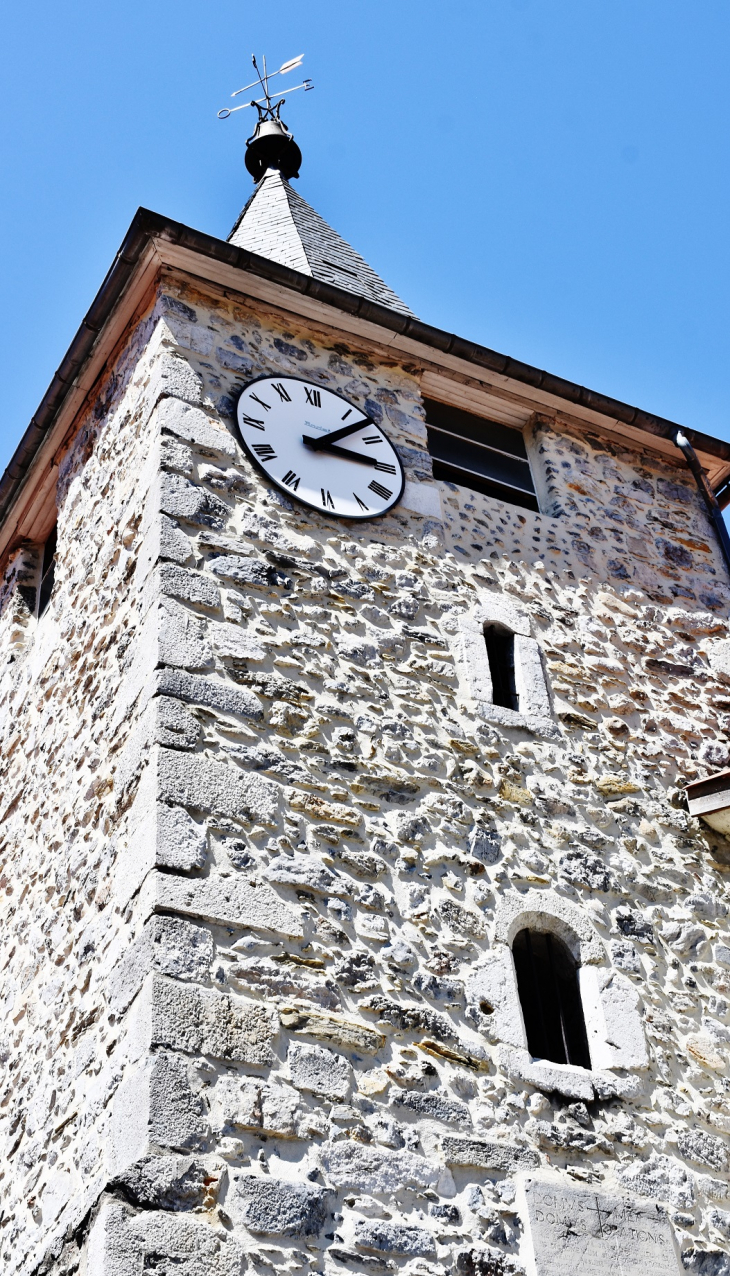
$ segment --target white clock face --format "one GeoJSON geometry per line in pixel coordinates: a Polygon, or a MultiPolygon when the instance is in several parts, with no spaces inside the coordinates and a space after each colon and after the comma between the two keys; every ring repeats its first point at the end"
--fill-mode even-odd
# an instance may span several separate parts
{"type": "Polygon", "coordinates": [[[281,490],[311,508],[343,518],[365,520],[384,514],[401,499],[405,477],[399,457],[383,431],[359,408],[325,387],[294,377],[266,377],[255,380],[245,387],[237,404],[237,417],[242,441],[248,456],[281,490]]]}

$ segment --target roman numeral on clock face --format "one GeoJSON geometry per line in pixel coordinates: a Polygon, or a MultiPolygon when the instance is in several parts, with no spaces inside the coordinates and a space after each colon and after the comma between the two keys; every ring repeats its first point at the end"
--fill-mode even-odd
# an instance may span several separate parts
{"type": "Polygon", "coordinates": [[[370,435],[368,436],[364,436],[362,441],[366,444],[370,445],[377,444],[382,442],[382,436],[378,435],[370,435]]]}
{"type": "Polygon", "coordinates": [[[258,445],[253,445],[252,449],[259,457],[262,460],[268,461],[276,459],[277,455],[273,447],[269,444],[262,444],[258,445]]]}
{"type": "Polygon", "coordinates": [[[357,503],[360,508],[365,511],[369,510],[369,508],[361,499],[357,494],[353,492],[353,496],[357,503]]]}
{"type": "Polygon", "coordinates": [[[379,471],[385,472],[391,474],[395,474],[396,470],[395,466],[389,463],[381,462],[376,462],[374,468],[379,471]]]}
{"type": "Polygon", "coordinates": [[[261,407],[267,411],[271,411],[271,405],[260,399],[256,394],[252,393],[250,396],[251,400],[252,400],[258,403],[260,407],[261,407]]]}
{"type": "Polygon", "coordinates": [[[369,490],[379,497],[384,500],[388,499],[392,496],[392,491],[388,489],[378,482],[374,480],[368,486],[369,490]]]}
{"type": "Polygon", "coordinates": [[[329,490],[321,489],[322,504],[325,508],[330,507],[328,508],[334,509],[335,507],[329,490]]]}
{"type": "Polygon", "coordinates": [[[319,408],[321,407],[321,394],[319,390],[309,388],[305,387],[306,403],[319,408]]]}
{"type": "Polygon", "coordinates": [[[266,430],[262,419],[257,419],[243,413],[241,415],[241,423],[262,430],[266,430]]]}
{"type": "Polygon", "coordinates": [[[285,387],[280,383],[272,383],[272,389],[278,394],[281,401],[284,402],[291,402],[290,396],[285,387]]]}
{"type": "Polygon", "coordinates": [[[298,488],[300,481],[300,477],[296,475],[293,470],[289,470],[282,480],[282,482],[296,491],[298,488]]]}

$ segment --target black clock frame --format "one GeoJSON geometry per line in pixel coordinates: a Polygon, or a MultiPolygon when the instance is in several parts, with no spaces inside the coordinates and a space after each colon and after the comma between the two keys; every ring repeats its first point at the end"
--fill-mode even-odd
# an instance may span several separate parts
{"type": "Polygon", "coordinates": [[[247,457],[264,478],[290,499],[296,501],[304,508],[317,512],[329,519],[345,519],[349,521],[371,521],[388,515],[401,500],[404,492],[406,479],[405,472],[398,450],[378,422],[369,417],[361,425],[370,424],[382,432],[396,454],[400,469],[400,486],[397,497],[385,511],[357,514],[340,514],[322,509],[300,498],[288,487],[280,483],[269,474],[256,456],[252,452],[241,430],[238,419],[238,412],[241,399],[250,388],[260,382],[279,379],[283,381],[295,380],[315,389],[324,390],[338,398],[354,411],[364,411],[339,392],[306,377],[276,372],[261,375],[246,383],[242,388],[236,402],[235,421],[236,433],[247,457]]]}

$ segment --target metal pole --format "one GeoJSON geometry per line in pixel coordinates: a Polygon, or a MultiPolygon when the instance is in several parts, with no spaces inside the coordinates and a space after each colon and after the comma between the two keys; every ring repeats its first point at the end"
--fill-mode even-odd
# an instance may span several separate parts
{"type": "Polygon", "coordinates": [[[681,450],[694,477],[716,532],[726,566],[730,573],[730,537],[719,504],[695,451],[687,437],[681,430],[677,430],[673,437],[674,444],[681,450]]]}

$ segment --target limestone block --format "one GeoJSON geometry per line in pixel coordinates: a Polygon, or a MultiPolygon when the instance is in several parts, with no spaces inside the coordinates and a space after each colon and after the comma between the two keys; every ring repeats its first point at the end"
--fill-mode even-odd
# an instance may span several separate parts
{"type": "Polygon", "coordinates": [[[663,1208],[650,1203],[583,1190],[568,1184],[555,1174],[522,1176],[519,1191],[520,1212],[525,1225],[528,1268],[532,1276],[585,1276],[586,1271],[605,1276],[620,1271],[623,1276],[644,1276],[649,1271],[655,1276],[680,1276],[682,1269],[669,1221],[663,1208]]]}
{"type": "Polygon", "coordinates": [[[357,1220],[354,1230],[354,1241],[358,1248],[367,1252],[390,1254],[407,1257],[436,1258],[436,1245],[433,1235],[423,1228],[388,1223],[380,1221],[357,1220]]]}
{"type": "Polygon", "coordinates": [[[592,1101],[595,1096],[593,1081],[594,1074],[582,1068],[539,1060],[534,1060],[526,1050],[519,1050],[509,1046],[501,1046],[499,1052],[499,1063],[507,1075],[514,1080],[526,1083],[546,1092],[555,1092],[571,1098],[592,1101]]]}
{"type": "Polygon", "coordinates": [[[287,1138],[297,1137],[301,1098],[298,1091],[292,1087],[281,1083],[264,1083],[259,1080],[229,1076],[220,1079],[215,1088],[215,1103],[225,1125],[258,1131],[267,1136],[287,1138]]]}
{"type": "Polygon", "coordinates": [[[93,1223],[89,1240],[87,1266],[89,1276],[137,1276],[142,1271],[169,1263],[177,1276],[241,1276],[247,1266],[239,1241],[222,1227],[212,1227],[208,1221],[198,1220],[183,1213],[153,1210],[136,1213],[114,1200],[105,1199],[93,1223]]]}
{"type": "Polygon", "coordinates": [[[348,1060],[328,1049],[293,1041],[289,1046],[287,1060],[292,1082],[298,1089],[313,1093],[333,1101],[345,1101],[349,1096],[352,1084],[352,1070],[348,1060]]]}
{"type": "Polygon", "coordinates": [[[126,1075],[113,1100],[107,1156],[111,1175],[116,1178],[149,1154],[153,1147],[165,1147],[182,1150],[200,1147],[210,1132],[202,1101],[191,1089],[186,1060],[174,1054],[160,1052],[146,1059],[126,1075]]]}
{"type": "MultiPolygon", "coordinates": [[[[173,563],[161,563],[157,569],[155,582],[158,586],[160,594],[212,610],[218,610],[221,605],[220,590],[206,576],[173,563]]],[[[155,586],[148,586],[148,591],[155,586]]]]}
{"type": "Polygon", "coordinates": [[[117,1176],[115,1183],[122,1187],[126,1196],[134,1205],[148,1209],[163,1209],[179,1211],[201,1210],[213,1206],[227,1171],[225,1163],[208,1156],[172,1155],[150,1155],[127,1167],[117,1176]]]}
{"type": "Polygon", "coordinates": [[[200,409],[178,401],[172,397],[158,406],[155,416],[155,423],[158,428],[184,441],[192,444],[199,450],[211,455],[222,456],[232,461],[238,459],[239,449],[232,435],[218,420],[214,421],[200,409]]]}
{"type": "Polygon", "coordinates": [[[710,666],[714,674],[724,683],[730,683],[730,638],[708,644],[708,651],[710,666]]]}
{"type": "Polygon", "coordinates": [[[169,747],[184,749],[195,749],[201,735],[200,725],[184,704],[171,697],[159,696],[151,703],[156,716],[155,737],[157,743],[169,747]]]}
{"type": "Polygon", "coordinates": [[[276,784],[257,775],[244,775],[235,766],[201,755],[188,755],[162,749],[159,754],[158,770],[159,798],[163,802],[185,806],[200,811],[268,825],[275,824],[279,807],[279,788],[276,784]]]}
{"type": "Polygon", "coordinates": [[[157,753],[153,750],[150,759],[143,771],[133,803],[128,814],[128,829],[119,849],[115,866],[115,892],[119,900],[125,902],[137,891],[146,876],[155,866],[185,872],[202,868],[207,861],[208,847],[206,829],[199,824],[181,806],[170,806],[157,801],[158,787],[157,753]]]}
{"type": "Polygon", "coordinates": [[[523,1049],[528,1049],[518,991],[514,964],[510,950],[506,944],[499,944],[473,969],[466,983],[466,990],[469,1000],[477,1005],[488,1018],[488,1032],[493,1039],[523,1049]]]}
{"type": "Polygon", "coordinates": [[[178,668],[165,668],[157,671],[155,686],[160,693],[176,697],[189,703],[217,710],[222,713],[255,721],[261,720],[264,714],[261,705],[255,694],[246,688],[231,684],[212,677],[188,673],[178,668]]]}
{"type": "MultiPolygon", "coordinates": [[[[148,389],[148,393],[153,402],[163,396],[169,396],[182,402],[178,405],[178,415],[183,405],[201,403],[202,380],[183,356],[170,353],[164,353],[158,357],[153,366],[153,372],[148,389]]],[[[158,425],[161,417],[172,415],[158,412],[158,425]]]]}
{"type": "Polygon", "coordinates": [[[159,610],[157,636],[157,653],[159,661],[183,669],[198,670],[206,668],[212,664],[213,654],[212,646],[206,631],[205,623],[184,610],[177,608],[164,607],[159,610]]]}
{"type": "Polygon", "coordinates": [[[273,1013],[257,1003],[215,992],[211,992],[154,975],[149,979],[150,1044],[193,1053],[200,1053],[224,1060],[267,1066],[272,1061],[271,1041],[277,1029],[273,1013]]]}
{"type": "Polygon", "coordinates": [[[318,1235],[322,1230],[327,1219],[328,1193],[323,1189],[307,1183],[296,1183],[248,1174],[236,1178],[226,1204],[235,1223],[244,1225],[256,1235],[276,1235],[301,1238],[318,1235]]]}
{"type": "Polygon", "coordinates": [[[599,938],[585,912],[552,890],[529,889],[525,894],[511,891],[499,899],[495,915],[495,926],[494,937],[496,941],[510,945],[519,931],[526,927],[539,930],[551,930],[562,938],[581,965],[600,962],[604,959],[604,952],[599,938]]]}
{"type": "Polygon", "coordinates": [[[285,885],[306,887],[324,894],[333,893],[333,886],[336,894],[336,879],[334,874],[326,868],[320,857],[313,854],[295,853],[291,855],[281,855],[276,857],[269,863],[266,874],[269,881],[285,885]]]}
{"type": "Polygon", "coordinates": [[[352,1049],[375,1054],[385,1043],[384,1035],[363,1024],[346,1020],[340,1017],[301,1007],[282,1007],[279,1012],[282,1025],[292,1031],[297,1031],[324,1041],[329,1041],[345,1049],[352,1049]]]}
{"type": "Polygon", "coordinates": [[[640,1008],[640,998],[635,985],[625,976],[615,971],[583,965],[579,971],[580,989],[588,1037],[591,1062],[594,1069],[614,1068],[627,1069],[648,1067],[649,1059],[640,1008]]]}
{"type": "Polygon", "coordinates": [[[470,1123],[470,1114],[466,1105],[441,1093],[423,1093],[416,1091],[399,1091],[393,1090],[392,1100],[394,1107],[410,1110],[420,1117],[441,1122],[457,1124],[468,1129],[470,1123]]]}
{"type": "Polygon", "coordinates": [[[400,503],[403,508],[433,519],[441,521],[443,517],[441,503],[440,490],[436,485],[425,482],[413,482],[406,480],[400,503]]]}
{"type": "Polygon", "coordinates": [[[204,526],[223,531],[228,513],[228,507],[220,499],[181,475],[173,473],[164,473],[160,485],[160,507],[162,512],[173,518],[178,518],[198,526],[204,526]]]}
{"type": "Polygon", "coordinates": [[[217,654],[223,659],[243,660],[256,662],[265,659],[266,653],[264,649],[257,640],[238,625],[230,623],[214,623],[209,628],[208,633],[217,654]]]}
{"type": "Polygon", "coordinates": [[[449,1198],[455,1194],[453,1177],[447,1168],[412,1152],[404,1150],[393,1150],[348,1142],[326,1144],[319,1151],[319,1162],[329,1182],[338,1188],[354,1189],[359,1192],[390,1197],[401,1187],[410,1187],[423,1190],[432,1189],[449,1198]]]}
{"type": "Polygon", "coordinates": [[[109,986],[109,1005],[116,1015],[124,1013],[151,971],[186,981],[203,982],[208,975],[215,955],[215,946],[210,932],[179,917],[152,917],[145,926],[142,934],[126,952],[112,973],[109,986]]]}
{"type": "Polygon", "coordinates": [[[695,1196],[693,1177],[678,1161],[653,1150],[647,1160],[633,1162],[618,1169],[617,1176],[622,1186],[637,1194],[668,1202],[678,1208],[691,1210],[694,1206],[695,1196]]]}
{"type": "Polygon", "coordinates": [[[459,1138],[455,1136],[444,1136],[441,1141],[441,1148],[447,1164],[457,1166],[473,1166],[491,1170],[499,1170],[511,1173],[517,1170],[538,1167],[540,1157],[531,1147],[503,1144],[492,1141],[459,1138]]]}
{"type": "Polygon", "coordinates": [[[260,880],[251,881],[247,875],[224,877],[214,875],[204,878],[187,878],[155,873],[150,875],[145,904],[149,910],[164,909],[214,922],[244,926],[294,937],[303,936],[303,917],[299,910],[279,898],[267,883],[260,880]]]}

